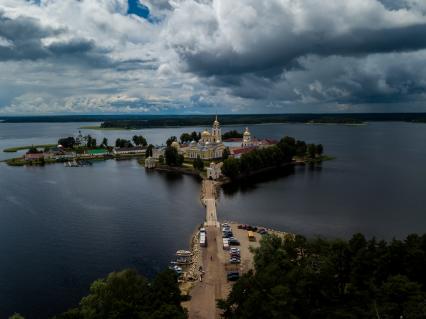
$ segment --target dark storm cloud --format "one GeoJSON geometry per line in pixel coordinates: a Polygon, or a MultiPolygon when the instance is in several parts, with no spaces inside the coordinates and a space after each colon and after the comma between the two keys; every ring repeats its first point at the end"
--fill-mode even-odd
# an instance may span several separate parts
{"type": "Polygon", "coordinates": [[[355,1],[356,0],[319,2],[308,0],[303,0],[285,3],[271,0],[267,3],[252,1],[236,1],[232,4],[218,0],[213,2],[214,14],[209,14],[208,5],[193,4],[179,11],[181,19],[170,20],[177,33],[168,41],[183,63],[184,70],[199,76],[213,91],[217,88],[225,89],[229,95],[258,103],[298,103],[317,104],[322,103],[373,104],[409,101],[425,99],[426,90],[425,75],[426,36],[425,3],[416,0],[402,1],[384,0],[380,2],[375,0],[355,1]],[[193,19],[185,13],[190,9],[197,10],[204,20],[197,16],[193,19]]]}
{"type": "Polygon", "coordinates": [[[202,51],[196,52],[180,48],[176,49],[187,66],[188,71],[204,76],[210,76],[215,75],[219,76],[244,74],[245,73],[254,73],[262,77],[272,77],[281,73],[283,69],[290,69],[297,66],[297,58],[308,55],[317,55],[321,56],[338,55],[346,56],[365,55],[377,53],[402,52],[420,50],[426,48],[426,24],[396,28],[389,28],[378,30],[361,29],[352,31],[351,33],[338,36],[329,36],[319,33],[313,33],[293,38],[290,43],[284,40],[280,43],[272,43],[267,47],[260,47],[249,52],[240,54],[232,50],[218,52],[214,51],[202,51]]]}
{"type": "Polygon", "coordinates": [[[49,54],[48,50],[42,45],[41,39],[54,35],[60,32],[49,28],[44,28],[34,19],[26,17],[19,17],[15,19],[11,19],[5,16],[3,12],[0,11],[0,37],[8,41],[8,45],[0,45],[0,60],[19,60],[28,59],[33,60],[47,57],[49,54]]]}
{"type": "Polygon", "coordinates": [[[108,51],[98,48],[92,40],[74,38],[66,41],[57,41],[47,45],[43,43],[43,39],[60,35],[67,31],[64,29],[55,29],[41,25],[38,20],[28,17],[19,17],[12,19],[0,12],[0,39],[3,39],[3,45],[0,44],[0,61],[54,59],[64,62],[72,62],[77,64],[88,65],[94,67],[103,67],[112,66],[113,62],[105,55],[108,51]]]}

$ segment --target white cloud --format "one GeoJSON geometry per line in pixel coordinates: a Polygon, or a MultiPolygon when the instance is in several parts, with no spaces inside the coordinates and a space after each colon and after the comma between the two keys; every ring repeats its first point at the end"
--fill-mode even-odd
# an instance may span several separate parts
{"type": "Polygon", "coordinates": [[[128,6],[127,0],[42,0],[38,3],[22,0],[1,0],[0,5],[0,21],[7,27],[0,31],[0,84],[3,89],[0,93],[0,112],[4,114],[28,113],[103,112],[167,112],[181,110],[188,112],[213,112],[217,111],[258,112],[273,110],[288,110],[290,105],[301,110],[326,105],[339,109],[336,105],[354,105],[361,103],[376,105],[393,101],[422,101],[426,88],[425,77],[426,41],[423,34],[426,30],[426,6],[423,0],[404,0],[396,6],[393,0],[330,0],[322,2],[311,0],[139,0],[148,7],[155,18],[150,20],[127,14],[128,6]],[[22,37],[22,30],[32,31],[32,37],[22,37]]]}

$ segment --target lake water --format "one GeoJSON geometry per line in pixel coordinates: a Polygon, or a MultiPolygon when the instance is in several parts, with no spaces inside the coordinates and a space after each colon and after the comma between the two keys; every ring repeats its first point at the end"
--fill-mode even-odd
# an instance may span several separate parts
{"type": "MultiPolygon", "coordinates": [[[[204,220],[204,211],[199,201],[199,181],[192,177],[146,171],[134,161],[115,161],[111,160],[80,168],[66,168],[59,164],[42,167],[10,167],[0,163],[0,319],[16,311],[30,318],[43,318],[62,311],[75,304],[86,293],[90,282],[112,271],[132,267],[149,276],[166,267],[174,252],[180,248],[187,248],[193,229],[204,220]]],[[[271,176],[263,176],[255,183],[227,187],[220,195],[218,218],[266,226],[311,236],[315,235],[348,237],[355,231],[382,238],[402,237],[411,232],[424,233],[426,223],[426,165],[426,125],[403,123],[371,123],[365,126],[282,124],[258,125],[249,127],[254,136],[279,138],[287,134],[310,142],[323,144],[327,153],[337,157],[317,168],[301,167],[271,176]]],[[[18,145],[55,143],[57,138],[76,134],[80,123],[39,124],[0,124],[0,149],[18,145]]],[[[105,135],[112,145],[116,138],[129,138],[135,134],[144,134],[150,143],[161,144],[167,137],[185,132],[205,129],[192,127],[127,131],[106,131],[82,130],[84,135],[89,133],[100,141],[105,135]]],[[[17,155],[0,152],[1,159],[17,155]]],[[[235,125],[232,129],[243,129],[235,125]]]]}

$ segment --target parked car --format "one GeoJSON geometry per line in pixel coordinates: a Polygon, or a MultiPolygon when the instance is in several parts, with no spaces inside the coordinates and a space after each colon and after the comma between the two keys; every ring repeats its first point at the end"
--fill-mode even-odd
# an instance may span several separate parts
{"type": "Polygon", "coordinates": [[[229,227],[231,226],[227,223],[223,223],[222,226],[223,227],[229,227]]]}
{"type": "Polygon", "coordinates": [[[231,258],[235,258],[240,259],[241,257],[239,253],[231,253],[230,256],[231,258]]]}
{"type": "Polygon", "coordinates": [[[258,234],[259,233],[263,235],[267,234],[268,233],[266,229],[262,228],[258,230],[258,234]]]}
{"type": "Polygon", "coordinates": [[[240,253],[240,249],[235,247],[233,247],[229,250],[232,252],[235,252],[240,253]]]}
{"type": "Polygon", "coordinates": [[[239,279],[239,273],[237,272],[229,272],[227,275],[227,280],[230,281],[235,281],[239,279]]]}
{"type": "Polygon", "coordinates": [[[240,244],[240,242],[236,239],[231,237],[230,239],[229,237],[229,243],[230,245],[239,246],[240,244]]]}
{"type": "Polygon", "coordinates": [[[232,264],[238,264],[242,261],[238,258],[232,257],[234,258],[230,258],[229,262],[232,264]]]}
{"type": "Polygon", "coordinates": [[[233,234],[232,232],[223,232],[223,233],[222,237],[225,238],[230,238],[234,235],[233,234]]]}

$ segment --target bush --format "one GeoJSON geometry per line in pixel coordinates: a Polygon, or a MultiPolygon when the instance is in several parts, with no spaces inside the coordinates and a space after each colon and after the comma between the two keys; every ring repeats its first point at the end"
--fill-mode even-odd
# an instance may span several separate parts
{"type": "Polygon", "coordinates": [[[106,278],[94,281],[90,288],[90,294],[81,300],[78,307],[72,309],[56,317],[58,319],[98,319],[135,318],[146,319],[169,318],[183,319],[187,317],[185,312],[180,304],[182,298],[180,292],[177,282],[177,276],[173,271],[168,270],[158,274],[152,282],[141,276],[134,270],[123,270],[125,271],[111,273],[106,278]]]}

